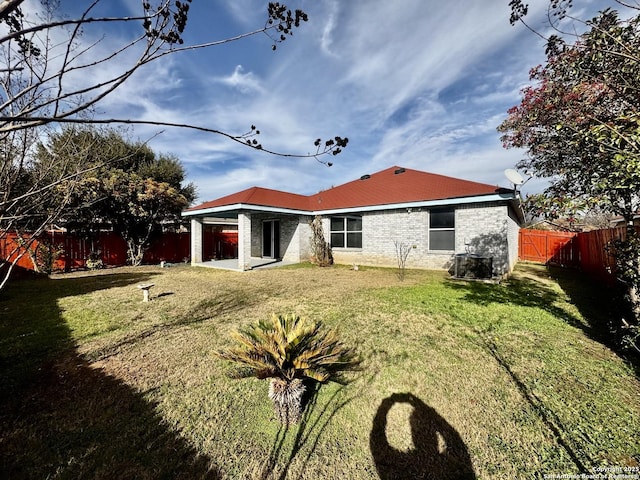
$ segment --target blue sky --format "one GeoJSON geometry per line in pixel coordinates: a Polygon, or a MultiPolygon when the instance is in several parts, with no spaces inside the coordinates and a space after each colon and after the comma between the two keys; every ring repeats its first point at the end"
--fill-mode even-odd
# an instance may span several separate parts
{"type": "MultiPolygon", "coordinates": [[[[502,171],[515,165],[524,152],[503,150],[496,130],[509,108],[519,102],[521,88],[528,84],[528,69],[544,61],[544,42],[521,25],[510,26],[508,0],[401,0],[305,0],[286,2],[292,8],[303,8],[310,18],[273,52],[270,38],[261,35],[204,50],[178,53],[146,67],[101,104],[95,116],[159,120],[193,124],[241,135],[253,124],[261,131],[260,141],[267,149],[288,153],[310,153],[316,138],[349,137],[349,144],[330,169],[313,159],[280,158],[243,147],[220,136],[181,129],[135,127],[133,137],[148,140],[153,150],[178,156],[198,190],[198,202],[210,200],[254,185],[305,194],[310,194],[395,165],[509,187],[502,171]]],[[[264,26],[267,2],[252,0],[193,0],[184,39],[187,44],[226,38],[264,26]]],[[[129,29],[93,30],[87,27],[83,41],[101,40],[96,49],[109,49],[133,34],[129,29]]],[[[141,7],[137,0],[108,0],[103,7],[111,14],[139,15],[141,7]]],[[[546,1],[531,0],[529,22],[543,29],[546,1]]],[[[584,0],[572,12],[581,17],[582,7],[595,12],[594,3],[584,0]]],[[[526,184],[525,192],[543,188],[539,179],[526,184]]],[[[63,0],[61,10],[76,8],[76,0],[63,0]]]]}

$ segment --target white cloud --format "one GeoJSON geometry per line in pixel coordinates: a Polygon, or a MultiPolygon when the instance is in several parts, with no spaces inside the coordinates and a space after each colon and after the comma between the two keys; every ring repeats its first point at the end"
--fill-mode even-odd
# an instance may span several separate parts
{"type": "Polygon", "coordinates": [[[236,88],[243,93],[254,92],[262,93],[264,90],[259,79],[251,72],[245,73],[242,65],[237,65],[234,70],[233,73],[225,77],[219,78],[217,80],[218,82],[231,87],[236,88]]]}
{"type": "Polygon", "coordinates": [[[224,3],[227,10],[233,17],[234,20],[246,28],[250,28],[255,26],[259,21],[265,22],[266,18],[266,4],[262,2],[256,2],[253,0],[226,0],[224,3]]]}
{"type": "Polygon", "coordinates": [[[339,5],[335,2],[329,2],[326,17],[327,17],[324,23],[320,40],[320,44],[322,52],[331,57],[337,57],[338,55],[332,51],[333,38],[334,30],[336,26],[336,18],[339,14],[339,5]]]}
{"type": "Polygon", "coordinates": [[[438,91],[452,82],[473,64],[515,35],[508,23],[508,10],[506,4],[499,0],[484,2],[465,2],[455,1],[439,6],[420,0],[406,0],[400,8],[397,3],[385,1],[368,2],[366,8],[354,7],[340,17],[341,23],[334,29],[340,32],[341,51],[345,52],[345,63],[348,69],[344,81],[355,84],[362,93],[374,107],[390,113],[409,99],[426,91],[438,91]]]}
{"type": "MultiPolygon", "coordinates": [[[[395,164],[491,183],[505,183],[501,172],[515,164],[523,152],[502,150],[495,128],[506,115],[506,109],[519,101],[519,90],[528,81],[528,70],[543,58],[542,42],[522,26],[510,27],[507,0],[437,2],[421,0],[348,2],[329,1],[301,3],[310,18],[272,53],[270,39],[260,36],[207,50],[169,56],[145,67],[99,105],[104,116],[170,121],[218,129],[239,136],[253,124],[262,131],[258,139],[265,148],[285,153],[314,153],[313,140],[318,137],[348,136],[351,143],[328,170],[313,159],[294,159],[270,156],[218,136],[184,129],[167,129],[157,137],[158,127],[136,127],[135,136],[148,140],[156,151],[176,154],[184,163],[191,179],[199,186],[200,200],[207,200],[255,185],[309,194],[395,164]]],[[[262,27],[266,15],[264,4],[258,8],[253,0],[229,0],[225,2],[198,3],[187,28],[199,40],[262,27]]],[[[95,54],[107,52],[125,38],[111,30],[94,50],[95,54]]],[[[122,64],[107,64],[92,75],[90,81],[103,80],[122,64]]],[[[133,61],[135,52],[126,52],[121,63],[133,61]]],[[[104,32],[97,32],[94,38],[89,30],[84,40],[91,41],[104,32]]],[[[532,19],[540,19],[540,9],[530,13],[532,19]]]]}

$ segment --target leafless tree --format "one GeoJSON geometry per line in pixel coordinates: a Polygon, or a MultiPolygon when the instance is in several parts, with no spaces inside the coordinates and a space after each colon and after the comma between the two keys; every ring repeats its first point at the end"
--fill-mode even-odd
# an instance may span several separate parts
{"type": "MultiPolygon", "coordinates": [[[[293,34],[294,29],[307,20],[307,14],[300,10],[293,11],[278,2],[269,2],[266,9],[265,23],[257,29],[229,38],[196,44],[186,44],[183,37],[192,0],[140,0],[140,15],[107,17],[100,16],[98,6],[111,0],[87,0],[83,11],[74,18],[64,17],[58,0],[40,0],[41,8],[37,14],[26,13],[25,0],[0,0],[0,245],[7,232],[28,232],[25,240],[28,244],[60,216],[66,204],[58,186],[64,183],[67,189],[72,188],[73,181],[95,166],[51,164],[34,167],[33,153],[48,128],[57,128],[64,124],[90,124],[94,125],[141,124],[192,129],[219,135],[250,148],[285,157],[312,157],[331,167],[331,162],[324,159],[339,154],[346,146],[349,139],[337,136],[327,140],[317,139],[313,153],[301,154],[268,150],[258,141],[259,129],[253,125],[243,133],[226,132],[209,125],[175,123],[168,119],[138,120],[127,118],[98,118],[94,114],[96,108],[145,66],[181,52],[213,48],[256,35],[268,35],[274,49],[293,34]],[[85,43],[83,34],[90,29],[104,29],[106,25],[134,26],[139,32],[136,37],[105,51],[100,42],[85,43]]],[[[22,254],[16,248],[9,248],[0,264],[0,289],[4,286],[11,270],[22,254]]]]}
{"type": "Polygon", "coordinates": [[[406,269],[406,263],[408,256],[412,249],[412,245],[405,241],[394,240],[396,255],[398,266],[398,270],[397,275],[400,281],[404,281],[405,277],[406,269]]]}

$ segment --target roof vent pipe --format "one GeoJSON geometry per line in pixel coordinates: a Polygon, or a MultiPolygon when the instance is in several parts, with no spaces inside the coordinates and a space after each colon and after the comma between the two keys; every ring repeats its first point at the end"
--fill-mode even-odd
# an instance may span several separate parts
{"type": "Polygon", "coordinates": [[[365,174],[360,177],[360,180],[366,180],[370,178],[371,176],[369,174],[365,174]]]}
{"type": "Polygon", "coordinates": [[[406,171],[405,168],[401,168],[403,167],[397,169],[394,171],[394,175],[395,173],[396,175],[404,173],[406,171]]]}

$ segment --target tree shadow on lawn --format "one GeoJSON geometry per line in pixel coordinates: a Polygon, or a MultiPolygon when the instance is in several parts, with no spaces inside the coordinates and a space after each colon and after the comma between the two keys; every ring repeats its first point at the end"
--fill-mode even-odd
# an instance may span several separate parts
{"type": "MultiPolygon", "coordinates": [[[[308,454],[301,462],[306,465],[315,451],[322,435],[334,418],[336,414],[355,399],[356,393],[341,401],[340,396],[347,384],[341,385],[326,401],[319,412],[314,414],[314,410],[318,405],[318,397],[322,384],[308,379],[305,383],[307,387],[303,399],[303,415],[298,425],[279,425],[269,456],[262,468],[258,478],[266,479],[271,477],[275,478],[286,440],[290,433],[294,435],[292,447],[284,463],[277,478],[283,480],[287,477],[291,466],[301,450],[308,446],[308,454]],[[315,420],[311,420],[312,416],[316,416],[315,420]]],[[[302,478],[304,471],[298,478],[302,478]]]]}
{"type": "MultiPolygon", "coordinates": [[[[616,316],[619,306],[615,304],[612,290],[596,282],[577,271],[538,265],[519,267],[519,271],[522,275],[512,277],[500,285],[488,284],[476,282],[456,283],[450,282],[449,287],[466,291],[465,299],[481,305],[500,303],[539,308],[583,331],[587,337],[608,347],[625,361],[629,361],[616,343],[608,327],[610,320],[616,316]],[[563,299],[564,295],[568,296],[570,301],[578,310],[583,318],[573,315],[556,305],[557,301],[563,299]],[[562,293],[546,284],[551,277],[561,287],[562,293]]],[[[484,332],[479,332],[478,345],[488,352],[511,379],[523,398],[538,416],[580,472],[587,472],[587,466],[595,462],[581,451],[575,436],[565,426],[559,417],[535,393],[536,389],[530,386],[520,377],[516,373],[491,337],[484,332]]],[[[638,365],[631,362],[638,377],[638,365]]]]}
{"type": "Polygon", "coordinates": [[[560,286],[567,296],[571,299],[571,303],[576,306],[585,320],[581,328],[588,336],[613,350],[618,356],[633,367],[637,378],[640,378],[640,355],[633,351],[622,347],[622,336],[626,333],[622,328],[622,318],[631,318],[631,313],[624,297],[626,292],[620,285],[610,284],[589,276],[576,270],[550,266],[547,270],[551,276],[560,286]]]}
{"type": "Polygon", "coordinates": [[[27,478],[99,478],[177,479],[220,478],[219,473],[209,458],[200,454],[164,422],[142,395],[124,383],[94,368],[75,351],[73,340],[57,305],[58,297],[80,295],[99,290],[125,286],[149,280],[149,275],[132,273],[34,282],[14,282],[8,286],[0,301],[0,340],[6,348],[0,349],[0,477],[16,479],[27,478]]]}
{"type": "Polygon", "coordinates": [[[379,475],[382,480],[424,479],[461,480],[472,480],[476,477],[467,448],[457,431],[432,408],[410,393],[396,393],[384,399],[376,412],[370,436],[370,449],[379,475]],[[413,446],[409,451],[400,451],[391,445],[387,437],[387,416],[394,404],[409,404],[413,409],[409,420],[410,424],[413,446]]]}
{"type": "Polygon", "coordinates": [[[550,286],[544,284],[544,276],[549,276],[537,269],[527,269],[526,274],[540,278],[539,280],[525,276],[517,277],[512,277],[499,284],[487,283],[480,281],[451,279],[446,282],[446,286],[452,289],[465,292],[464,299],[469,302],[484,306],[494,303],[515,305],[525,307],[533,307],[542,309],[555,316],[563,319],[572,325],[583,328],[584,324],[581,319],[573,315],[556,305],[557,301],[561,299],[561,294],[550,286]]]}
{"type": "Polygon", "coordinates": [[[623,307],[619,292],[590,278],[576,270],[569,270],[558,267],[530,266],[519,266],[520,276],[514,276],[499,285],[472,281],[448,281],[447,286],[452,289],[466,292],[464,299],[482,306],[496,303],[539,308],[546,311],[570,325],[583,331],[589,338],[606,346],[612,350],[621,358],[634,366],[637,376],[640,372],[638,360],[621,349],[618,338],[612,332],[613,322],[619,322],[623,315],[623,307]],[[563,294],[544,283],[551,278],[555,280],[569,300],[579,311],[582,318],[567,311],[557,305],[558,300],[563,300],[563,294]]]}
{"type": "MultiPolygon", "coordinates": [[[[244,289],[237,289],[218,292],[210,298],[205,299],[192,306],[186,314],[174,318],[132,334],[128,334],[118,341],[114,342],[103,348],[95,350],[86,356],[89,361],[104,360],[121,352],[123,348],[140,342],[151,336],[184,326],[199,324],[216,317],[238,311],[248,306],[259,302],[259,298],[249,298],[244,289]]],[[[160,294],[155,298],[162,298],[166,294],[160,294]]]]}

